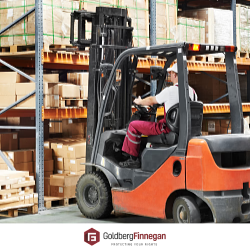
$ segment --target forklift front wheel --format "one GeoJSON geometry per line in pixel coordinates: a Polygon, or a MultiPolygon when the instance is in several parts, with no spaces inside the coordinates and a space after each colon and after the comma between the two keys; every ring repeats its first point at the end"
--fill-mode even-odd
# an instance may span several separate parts
{"type": "Polygon", "coordinates": [[[201,218],[199,208],[197,204],[193,198],[189,196],[182,196],[184,197],[179,197],[174,201],[173,208],[173,218],[176,224],[177,223],[199,223],[201,222],[201,218]]]}
{"type": "Polygon", "coordinates": [[[79,208],[83,215],[87,218],[98,219],[107,217],[111,213],[113,209],[112,204],[111,189],[108,181],[105,175],[100,171],[95,172],[83,175],[79,180],[77,184],[76,190],[76,194],[77,204],[79,208]]]}

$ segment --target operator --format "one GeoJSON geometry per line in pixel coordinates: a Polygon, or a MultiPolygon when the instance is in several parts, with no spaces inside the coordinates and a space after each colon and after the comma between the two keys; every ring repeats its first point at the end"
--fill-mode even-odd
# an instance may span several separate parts
{"type": "MultiPolygon", "coordinates": [[[[178,73],[177,62],[172,67],[167,69],[167,72],[169,72],[173,86],[168,87],[161,91],[158,95],[148,97],[142,100],[140,96],[136,99],[134,101],[135,104],[143,106],[148,106],[156,104],[164,104],[164,118],[158,122],[140,121],[141,120],[131,122],[128,128],[126,136],[123,143],[122,151],[128,156],[127,160],[119,163],[120,167],[133,168],[140,168],[140,163],[138,157],[140,148],[141,138],[141,134],[149,136],[154,135],[159,135],[163,133],[169,133],[170,131],[166,124],[166,114],[171,107],[179,103],[178,77],[178,73]]],[[[197,101],[197,95],[193,88],[189,87],[189,96],[191,101],[197,101]]]]}

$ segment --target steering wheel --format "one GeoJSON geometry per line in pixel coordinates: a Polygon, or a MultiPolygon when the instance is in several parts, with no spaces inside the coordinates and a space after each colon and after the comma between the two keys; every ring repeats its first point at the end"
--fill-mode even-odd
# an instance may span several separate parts
{"type": "Polygon", "coordinates": [[[156,110],[158,109],[156,109],[152,106],[148,106],[150,107],[150,111],[146,108],[140,105],[133,103],[134,106],[141,114],[146,115],[154,115],[156,114],[156,110]]]}

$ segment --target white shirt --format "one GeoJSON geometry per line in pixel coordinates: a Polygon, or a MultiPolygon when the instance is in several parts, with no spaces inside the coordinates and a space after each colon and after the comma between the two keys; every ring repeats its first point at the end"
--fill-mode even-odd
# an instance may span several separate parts
{"type": "MultiPolygon", "coordinates": [[[[157,95],[155,96],[158,103],[159,104],[165,103],[165,112],[167,113],[168,110],[173,106],[178,103],[179,103],[179,89],[177,85],[179,84],[177,82],[174,86],[168,87],[167,87],[163,90],[157,95]]],[[[192,101],[197,101],[198,99],[197,95],[192,87],[189,86],[189,96],[192,101]]]]}

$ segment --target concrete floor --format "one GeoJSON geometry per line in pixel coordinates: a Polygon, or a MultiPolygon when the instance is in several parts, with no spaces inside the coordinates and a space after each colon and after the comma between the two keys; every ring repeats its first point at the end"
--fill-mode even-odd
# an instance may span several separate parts
{"type": "Polygon", "coordinates": [[[99,220],[85,219],[76,205],[71,205],[67,207],[60,207],[40,212],[39,214],[31,215],[21,214],[17,217],[11,218],[0,217],[0,223],[170,223],[174,221],[171,221],[143,217],[128,215],[120,215],[118,218],[111,214],[111,217],[107,219],[99,220]]]}

